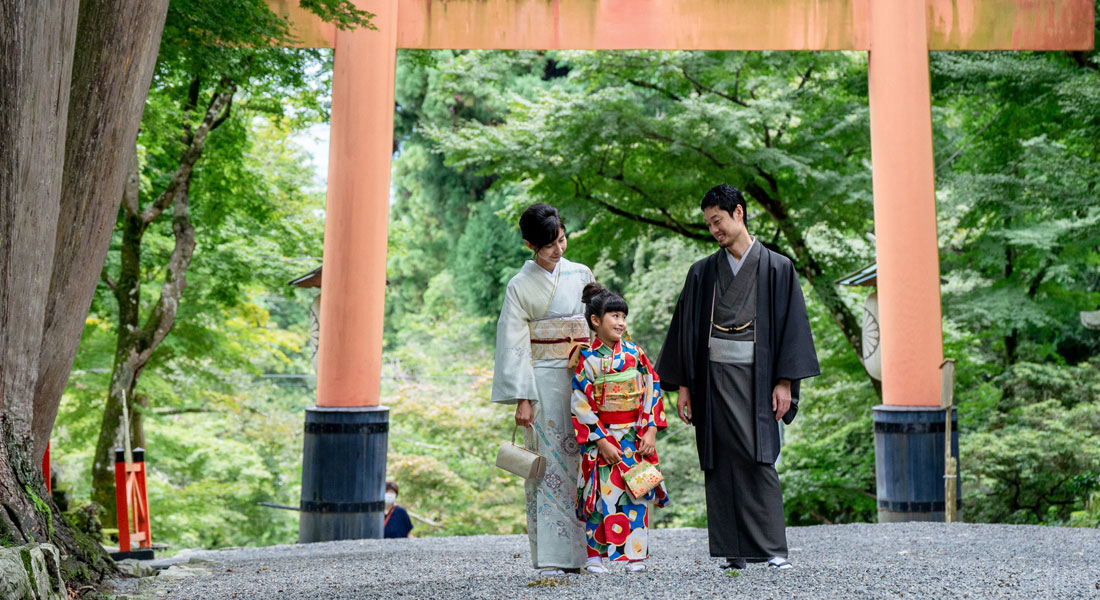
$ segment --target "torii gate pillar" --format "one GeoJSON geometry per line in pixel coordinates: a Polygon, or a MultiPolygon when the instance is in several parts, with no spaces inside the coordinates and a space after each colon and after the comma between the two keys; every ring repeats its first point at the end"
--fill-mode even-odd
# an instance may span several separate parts
{"type": "MultiPolygon", "coordinates": [[[[878,521],[944,520],[944,492],[943,479],[945,416],[940,407],[940,383],[939,366],[942,362],[942,335],[937,231],[926,8],[924,0],[872,3],[870,24],[869,91],[873,197],[878,273],[879,324],[882,359],[883,404],[874,409],[878,521]]],[[[957,427],[953,427],[954,441],[953,455],[957,458],[957,427]]],[[[955,499],[962,498],[957,478],[955,499]]]]}
{"type": "Polygon", "coordinates": [[[375,0],[369,4],[377,30],[335,31],[335,42],[328,184],[325,227],[318,364],[317,406],[306,410],[299,531],[299,542],[383,537],[384,492],[389,413],[380,403],[381,354],[382,350],[390,173],[392,151],[397,20],[397,0],[375,0]]]}

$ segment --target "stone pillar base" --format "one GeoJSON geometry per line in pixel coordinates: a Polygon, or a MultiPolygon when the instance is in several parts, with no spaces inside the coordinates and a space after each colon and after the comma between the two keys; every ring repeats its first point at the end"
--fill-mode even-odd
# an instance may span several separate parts
{"type": "Polygon", "coordinates": [[[388,439],[389,408],[378,406],[337,408],[313,407],[306,409],[299,533],[299,543],[383,537],[384,493],[388,439]]]}
{"type": "MultiPolygon", "coordinates": [[[[945,509],[945,411],[937,407],[906,407],[879,405],[874,407],[874,438],[876,462],[876,484],[879,522],[928,521],[943,522],[945,509]]],[[[952,408],[952,456],[958,458],[958,442],[957,415],[952,408]]],[[[962,521],[961,500],[956,500],[957,520],[962,521]]],[[[956,478],[956,498],[961,499],[961,480],[956,478]]]]}

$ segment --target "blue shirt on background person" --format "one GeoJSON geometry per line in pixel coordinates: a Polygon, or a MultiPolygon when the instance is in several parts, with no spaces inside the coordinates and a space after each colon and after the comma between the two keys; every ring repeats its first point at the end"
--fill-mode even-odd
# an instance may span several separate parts
{"type": "Polygon", "coordinates": [[[384,538],[404,538],[409,537],[413,525],[407,511],[396,503],[398,492],[398,485],[392,481],[386,481],[385,504],[386,508],[384,520],[384,538]]]}

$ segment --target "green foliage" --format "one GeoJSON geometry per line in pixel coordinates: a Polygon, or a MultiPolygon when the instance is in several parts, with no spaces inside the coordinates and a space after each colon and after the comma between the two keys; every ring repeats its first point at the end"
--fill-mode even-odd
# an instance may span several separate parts
{"type": "Polygon", "coordinates": [[[1073,524],[1095,526],[1100,522],[1097,518],[1096,492],[1100,489],[1100,360],[1074,367],[1061,367],[1037,364],[1018,364],[1006,377],[1010,379],[1006,387],[1013,388],[1013,405],[1001,404],[1001,410],[989,415],[987,428],[962,436],[963,486],[967,520],[996,522],[1073,524]]]}
{"type": "MultiPolygon", "coordinates": [[[[147,443],[147,482],[154,538],[175,548],[293,543],[297,535],[297,518],[293,513],[257,506],[257,501],[296,506],[299,500],[301,459],[302,411],[314,401],[312,386],[278,385],[280,374],[304,373],[310,369],[309,356],[295,351],[305,346],[307,298],[297,301],[261,299],[278,306],[287,322],[282,329],[253,301],[215,315],[201,315],[207,345],[204,355],[173,355],[145,373],[138,390],[150,397],[150,407],[144,414],[147,443]]],[[[89,473],[103,400],[101,389],[106,375],[77,371],[65,395],[54,434],[54,457],[75,499],[89,498],[89,480],[80,474],[89,473]]],[[[85,355],[83,346],[77,364],[99,358],[85,355]]],[[[86,331],[85,340],[103,336],[102,332],[86,331]]]]}
{"type": "MultiPolygon", "coordinates": [[[[390,217],[385,334],[387,348],[393,348],[398,334],[422,308],[421,294],[435,275],[445,269],[454,275],[454,290],[465,312],[475,317],[497,316],[505,285],[528,255],[517,229],[518,214],[512,210],[518,188],[506,184],[490,192],[495,176],[458,170],[443,163],[449,150],[423,134],[431,126],[448,127],[457,122],[499,123],[509,105],[499,93],[501,86],[520,94],[547,85],[549,60],[542,52],[463,52],[447,51],[403,51],[398,54],[395,125],[395,148],[400,148],[393,167],[394,200],[390,217]]],[[[491,324],[479,330],[479,336],[485,343],[494,339],[491,324]]]]}
{"type": "MultiPolygon", "coordinates": [[[[302,381],[281,376],[312,372],[308,356],[303,354],[308,333],[307,310],[312,295],[286,286],[288,280],[316,266],[321,252],[324,201],[315,189],[307,157],[288,137],[293,132],[288,121],[260,118],[246,112],[212,134],[207,152],[192,185],[198,244],[173,332],[155,353],[138,384],[137,393],[150,401],[143,413],[147,441],[152,528],[157,539],[177,547],[291,543],[297,535],[296,515],[256,505],[257,501],[296,505],[300,477],[301,411],[313,401],[312,388],[275,383],[302,381]]],[[[98,290],[54,431],[54,456],[76,500],[89,498],[89,471],[114,350],[113,297],[104,289],[98,290]]],[[[171,251],[170,231],[152,228],[146,235],[148,273],[157,276],[156,261],[171,251]]],[[[143,298],[154,298],[160,283],[151,278],[143,284],[143,298]]],[[[147,117],[172,104],[151,97],[147,117]]],[[[108,255],[109,271],[118,254],[108,255]]],[[[145,140],[159,139],[151,130],[145,140]]]]}
{"type": "MultiPolygon", "coordinates": [[[[869,227],[870,200],[864,62],[860,55],[843,53],[563,52],[552,55],[570,70],[567,79],[525,95],[501,88],[500,96],[511,100],[507,122],[499,124],[467,121],[454,128],[432,123],[425,130],[447,150],[449,164],[472,169],[524,186],[525,194],[515,197],[514,211],[532,200],[548,201],[581,218],[585,228],[576,234],[577,260],[592,264],[605,255],[631,250],[639,237],[672,233],[706,241],[709,237],[698,216],[698,200],[709,187],[724,180],[739,184],[755,199],[751,185],[770,188],[792,208],[789,217],[805,230],[822,221],[861,236],[869,227]]],[[[764,239],[774,242],[780,232],[775,223],[762,217],[753,228],[764,239]]],[[[850,252],[845,264],[836,264],[838,270],[854,266],[864,258],[850,252]]],[[[750,208],[750,220],[772,208],[756,204],[750,208]]],[[[482,64],[497,64],[498,56],[475,56],[482,64]]]]}
{"type": "Polygon", "coordinates": [[[630,334],[650,355],[653,361],[660,350],[686,275],[687,267],[711,250],[700,244],[678,238],[667,237],[658,239],[640,238],[633,253],[628,279],[625,286],[613,276],[604,275],[615,271],[612,267],[601,261],[594,270],[606,284],[613,288],[621,288],[630,308],[629,321],[630,334]]]}
{"type": "Polygon", "coordinates": [[[1100,333],[1085,330],[1077,317],[1078,310],[1094,310],[1100,302],[1100,209],[1095,200],[1100,177],[1100,158],[1095,141],[1100,132],[1100,100],[1094,91],[1100,84],[1100,73],[1063,55],[1024,53],[936,54],[932,66],[940,102],[951,107],[950,119],[957,122],[938,170],[941,183],[941,226],[945,272],[949,282],[944,295],[946,314],[970,331],[983,331],[992,342],[977,350],[1002,369],[1018,361],[1078,362],[1100,351],[1100,333]]]}
{"type": "MultiPolygon", "coordinates": [[[[784,507],[788,525],[874,521],[876,513],[872,425],[870,414],[842,425],[822,438],[787,445],[782,454],[780,466],[784,488],[784,507]]],[[[814,402],[822,402],[816,396],[814,402]]],[[[804,415],[800,419],[810,418],[804,415]]]]}
{"type": "Polygon", "coordinates": [[[490,350],[477,339],[480,322],[455,312],[448,275],[442,273],[426,295],[425,306],[436,310],[411,319],[417,330],[401,332],[405,339],[384,367],[383,403],[391,409],[389,441],[388,478],[396,481],[402,490],[398,501],[416,516],[414,535],[464,535],[481,533],[518,534],[525,529],[522,480],[494,467],[496,450],[513,428],[511,409],[489,403],[492,377],[490,350]],[[464,357],[456,362],[443,357],[464,357]]]}
{"type": "MultiPolygon", "coordinates": [[[[489,191],[486,199],[476,206],[457,244],[457,255],[454,262],[455,290],[465,310],[471,314],[489,316],[499,313],[507,283],[530,253],[524,246],[518,231],[510,226],[496,214],[506,200],[506,196],[489,191]]],[[[489,322],[490,330],[484,333],[483,338],[487,343],[495,338],[495,323],[489,322]]]]}

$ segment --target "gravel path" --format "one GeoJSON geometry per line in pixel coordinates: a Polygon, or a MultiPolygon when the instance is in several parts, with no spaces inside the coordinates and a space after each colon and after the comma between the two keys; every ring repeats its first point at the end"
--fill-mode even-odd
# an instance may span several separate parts
{"type": "Polygon", "coordinates": [[[323,600],[353,598],[601,598],[737,598],[768,599],[865,598],[1060,599],[1081,598],[1100,599],[1100,530],[998,525],[907,523],[899,524],[865,524],[788,528],[789,555],[795,569],[779,571],[753,564],[736,576],[723,572],[708,555],[705,529],[652,529],[650,572],[630,575],[615,565],[609,575],[579,575],[538,579],[530,566],[525,536],[482,536],[396,540],[368,540],[200,552],[152,577],[115,581],[115,592],[121,598],[155,598],[217,600],[259,598],[323,600]]]}

